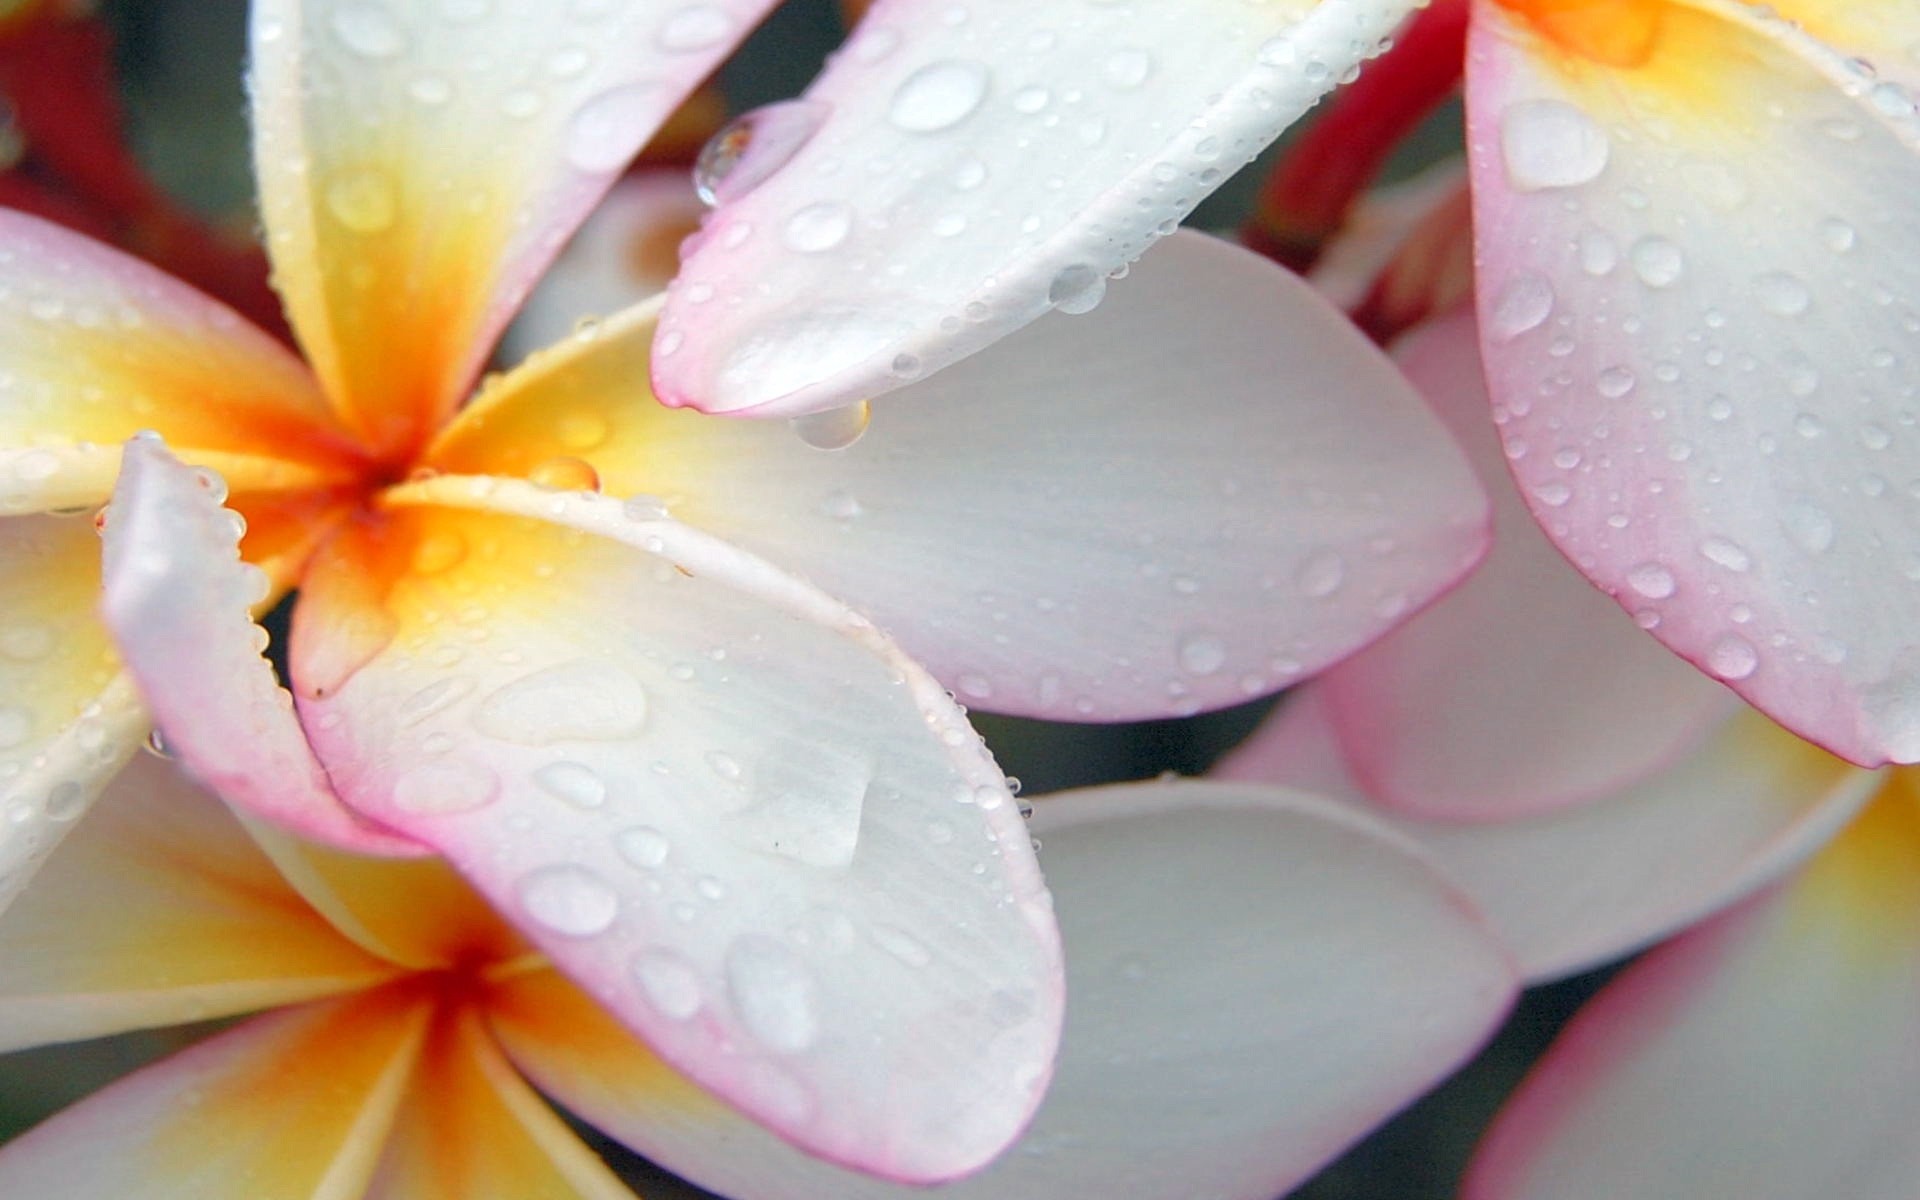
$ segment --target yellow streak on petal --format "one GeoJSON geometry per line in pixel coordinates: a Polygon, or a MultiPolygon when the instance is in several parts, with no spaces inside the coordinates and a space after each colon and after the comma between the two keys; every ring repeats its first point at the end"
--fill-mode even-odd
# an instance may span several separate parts
{"type": "Polygon", "coordinates": [[[1889,769],[1880,792],[1843,832],[1812,860],[1795,886],[1794,918],[1815,929],[1839,930],[1847,943],[1832,949],[1849,951],[1848,960],[1864,970],[1907,968],[1920,941],[1920,768],[1889,769]]]}
{"type": "Polygon", "coordinates": [[[408,1082],[433,1006],[417,985],[402,983],[354,998],[279,1014],[258,1024],[265,1027],[251,1057],[226,1064],[227,1069],[184,1091],[144,1154],[144,1176],[158,1180],[192,1181],[205,1189],[179,1192],[207,1198],[298,1197],[319,1200],[358,1200],[408,1082]]]}
{"type": "Polygon", "coordinates": [[[1605,122],[1625,107],[1663,119],[1709,122],[1721,137],[1737,138],[1753,125],[1751,110],[1780,66],[1781,51],[1727,20],[1676,0],[1493,0],[1512,22],[1512,36],[1523,40],[1534,58],[1553,67],[1564,79],[1576,103],[1605,122]]]}
{"type": "Polygon", "coordinates": [[[1532,24],[1545,38],[1563,52],[1614,67],[1632,68],[1644,65],[1651,56],[1660,35],[1662,18],[1667,7],[1663,0],[1497,0],[1503,6],[1532,24]]]}
{"type": "Polygon", "coordinates": [[[473,1008],[443,1008],[428,1041],[414,1087],[366,1200],[519,1200],[528,1196],[548,1200],[632,1200],[631,1192],[514,1072],[473,1008]]]}

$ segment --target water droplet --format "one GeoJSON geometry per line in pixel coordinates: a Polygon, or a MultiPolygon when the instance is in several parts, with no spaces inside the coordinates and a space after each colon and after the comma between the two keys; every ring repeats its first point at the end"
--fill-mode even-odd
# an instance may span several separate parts
{"type": "Polygon", "coordinates": [[[340,223],[354,232],[366,235],[378,234],[392,228],[397,216],[397,203],[391,182],[386,174],[374,168],[343,173],[333,178],[326,187],[325,196],[328,210],[340,223]]]}
{"type": "Polygon", "coordinates": [[[1656,236],[1648,236],[1637,241],[1629,250],[1629,260],[1637,277],[1648,287],[1665,288],[1677,282],[1684,272],[1684,259],[1678,247],[1666,239],[1656,236]]]}
{"type": "Polygon", "coordinates": [[[864,433],[870,420],[870,405],[865,400],[854,404],[794,418],[791,425],[797,436],[807,445],[819,450],[833,451],[846,449],[856,443],[864,433]]]}
{"type": "Polygon", "coordinates": [[[618,740],[638,735],[645,722],[648,698],[639,683],[623,669],[606,661],[582,659],[539,670],[492,692],[475,710],[474,725],[482,734],[519,744],[541,746],[568,740],[618,740]]]}
{"type": "Polygon", "coordinates": [[[1747,572],[1752,565],[1750,556],[1744,547],[1724,537],[1713,536],[1704,539],[1700,546],[1700,553],[1710,561],[1726,569],[1736,572],[1747,572]]]}
{"type": "Polygon", "coordinates": [[[908,132],[925,133],[937,132],[955,126],[977,109],[986,95],[990,74],[983,64],[967,60],[947,60],[923,66],[905,79],[896,89],[888,109],[889,118],[897,127],[908,132]]]}
{"type": "Polygon", "coordinates": [[[1833,253],[1845,253],[1852,250],[1857,241],[1857,233],[1854,227],[1846,221],[1836,218],[1830,218],[1821,222],[1820,233],[1823,242],[1833,253]]]}
{"type": "Polygon", "coordinates": [[[572,117],[565,136],[564,151],[568,162],[578,170],[596,174],[618,170],[624,165],[653,126],[653,119],[662,102],[656,84],[630,83],[606,91],[588,100],[572,117]]]}
{"type": "Polygon", "coordinates": [[[1728,634],[1715,640],[1708,649],[1706,656],[1706,667],[1715,676],[1728,680],[1740,680],[1751,676],[1759,665],[1758,653],[1753,645],[1738,635],[1728,634]]]}
{"type": "Polygon", "coordinates": [[[1060,310],[1069,314],[1083,314],[1095,308],[1104,296],[1106,281],[1102,275],[1086,264],[1076,263],[1062,268],[1050,282],[1047,296],[1048,302],[1060,310]]]}
{"type": "Polygon", "coordinates": [[[1339,554],[1330,550],[1320,550],[1309,555],[1302,563],[1296,575],[1296,582],[1303,593],[1314,598],[1324,598],[1332,595],[1341,588],[1345,575],[1345,562],[1339,554]]]}
{"type": "Polygon", "coordinates": [[[631,972],[649,1003],[663,1015],[673,1020],[686,1020],[699,1011],[704,1002],[701,980],[694,968],[678,954],[665,949],[648,949],[638,953],[632,961],[631,972]]]}
{"type": "Polygon", "coordinates": [[[1518,191],[1534,191],[1578,186],[1595,180],[1606,168],[1610,153],[1610,141],[1604,130],[1578,108],[1557,100],[1528,100],[1508,106],[1502,117],[1501,146],[1507,178],[1518,191]]]}
{"type": "Polygon", "coordinates": [[[589,869],[572,863],[536,869],[523,878],[517,888],[519,902],[532,920],[553,933],[569,937],[592,937],[611,927],[619,913],[619,895],[613,888],[589,869]]]}
{"type": "Polygon", "coordinates": [[[1102,65],[1102,76],[1109,86],[1122,90],[1130,90],[1144,83],[1152,70],[1153,58],[1147,51],[1133,48],[1125,48],[1111,52],[1102,65]]]}
{"type": "Polygon", "coordinates": [[[852,229],[854,213],[850,206],[842,201],[824,201],[805,206],[792,214],[784,226],[783,240],[789,248],[802,253],[822,253],[833,249],[845,241],[852,229]]]}
{"type": "Polygon", "coordinates": [[[1636,385],[1636,376],[1629,368],[1614,366],[1601,371],[1596,380],[1596,389],[1600,395],[1608,399],[1619,399],[1629,394],[1636,385]]]}
{"type": "Polygon", "coordinates": [[[499,780],[493,771],[480,764],[455,760],[413,767],[399,777],[393,786],[392,803],[409,814],[446,815],[471,811],[485,806],[495,799],[499,791],[499,780]]]}
{"type": "Polygon", "coordinates": [[[1627,576],[1628,585],[1640,595],[1650,599],[1666,599],[1676,592],[1677,582],[1671,571],[1662,564],[1654,563],[1642,563],[1630,569],[1627,576]]]}
{"type": "Polygon", "coordinates": [[[706,49],[725,41],[733,34],[735,27],[734,19],[723,9],[711,4],[695,4],[683,8],[669,17],[659,28],[656,40],[660,48],[671,53],[683,53],[706,49]]]}
{"type": "Polygon", "coordinates": [[[538,486],[559,491],[598,491],[602,485],[597,471],[590,462],[573,456],[554,456],[535,464],[528,472],[528,481],[538,486]]]}
{"type": "Polygon", "coordinates": [[[561,416],[555,426],[556,437],[566,448],[576,451],[589,451],[603,445],[610,435],[610,427],[606,419],[598,413],[590,410],[577,410],[561,416]]]}
{"type": "Polygon", "coordinates": [[[749,934],[738,939],[728,951],[725,964],[728,991],[736,1012],[752,1036],[768,1048],[778,1053],[799,1053],[812,1045],[820,1031],[812,978],[804,961],[785,944],[763,935],[749,934]]]}
{"type": "Polygon", "coordinates": [[[1545,321],[1552,311],[1556,296],[1550,283],[1544,276],[1530,271],[1512,278],[1496,296],[1490,316],[1491,333],[1502,340],[1510,340],[1537,327],[1545,321]]]}
{"type": "Polygon", "coordinates": [[[634,867],[644,870],[653,870],[665,862],[671,851],[671,843],[665,834],[655,827],[642,825],[623,830],[614,838],[616,850],[624,860],[634,867]]]}
{"type": "Polygon", "coordinates": [[[1811,553],[1823,553],[1832,547],[1837,531],[1835,519],[1826,510],[1808,501],[1794,501],[1786,507],[1783,519],[1788,534],[1797,545],[1811,553]]]}
{"type": "Polygon", "coordinates": [[[1758,276],[1754,281],[1755,293],[1762,308],[1773,315],[1791,317],[1804,313],[1811,304],[1812,296],[1808,288],[1797,276],[1784,272],[1771,272],[1758,276]]]}
{"type": "Polygon", "coordinates": [[[371,4],[356,4],[338,8],[331,17],[332,32],[352,53],[369,58],[391,58],[403,52],[407,46],[407,38],[404,32],[388,13],[371,4]]]}
{"type": "Polygon", "coordinates": [[[43,625],[31,623],[18,623],[0,630],[0,655],[19,661],[33,661],[42,659],[52,652],[56,640],[52,629],[43,625]]]}
{"type": "Polygon", "coordinates": [[[710,769],[723,780],[730,782],[738,782],[743,776],[744,772],[740,763],[732,755],[720,750],[711,750],[703,757],[710,769]]]}
{"type": "Polygon", "coordinates": [[[33,724],[32,717],[25,709],[14,706],[2,706],[0,710],[0,749],[11,749],[25,743],[31,735],[33,724]]]}
{"type": "Polygon", "coordinates": [[[870,931],[873,941],[883,950],[906,965],[917,969],[929,965],[934,957],[931,950],[917,938],[903,930],[887,924],[875,924],[870,931]]]}
{"type": "Polygon", "coordinates": [[[789,162],[821,126],[829,109],[818,101],[794,100],[764,106],[739,116],[722,128],[703,147],[694,166],[694,184],[701,200],[711,207],[728,202],[752,190],[789,162]]]}
{"type": "Polygon", "coordinates": [[[450,569],[466,559],[468,548],[464,536],[455,530],[435,530],[427,533],[416,543],[410,560],[413,572],[420,575],[431,575],[450,569]]]}
{"type": "Polygon", "coordinates": [[[578,808],[587,809],[600,808],[605,802],[608,791],[605,781],[590,767],[581,763],[563,760],[540,767],[533,774],[534,781],[550,794],[578,808]]]}
{"type": "Polygon", "coordinates": [[[1185,636],[1178,645],[1177,654],[1181,667],[1188,672],[1197,675],[1209,675],[1219,670],[1225,663],[1227,656],[1227,647],[1222,639],[1210,633],[1198,633],[1185,636]]]}

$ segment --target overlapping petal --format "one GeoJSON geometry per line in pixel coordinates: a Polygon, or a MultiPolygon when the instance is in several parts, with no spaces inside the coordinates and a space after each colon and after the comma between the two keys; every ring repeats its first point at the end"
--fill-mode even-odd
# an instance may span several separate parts
{"type": "Polygon", "coordinates": [[[1179,234],[1139,264],[1139,281],[1085,317],[1049,317],[985,354],[911,387],[881,408],[869,437],[833,454],[811,448],[778,425],[716,421],[635,401],[651,328],[644,309],[607,323],[503,380],[444,434],[429,460],[450,471],[533,475],[586,464],[612,494],[658,494],[677,516],[799,572],[874,618],[970,705],[1065,719],[1124,719],[1217,707],[1284,686],[1377,636],[1459,577],[1483,548],[1485,501],[1455,445],[1385,360],[1306,287],[1269,263],[1200,234],[1179,234]]]}
{"type": "Polygon", "coordinates": [[[1464,313],[1430,324],[1400,346],[1395,357],[1469,453],[1494,503],[1494,551],[1468,579],[1421,615],[1327,674],[1323,697],[1353,765],[1374,798],[1412,816],[1455,819],[1512,818],[1588,800],[1632,785],[1685,751],[1738,703],[1650,638],[1567,564],[1540,532],[1512,484],[1489,416],[1472,316],[1464,313]]]}
{"type": "Polygon", "coordinates": [[[632,1200],[633,1193],[514,1072],[473,1008],[441,1011],[421,1053],[421,1062],[378,1170],[364,1195],[367,1200],[632,1200]]]}
{"type": "Polygon", "coordinates": [[[1108,280],[1175,225],[1193,206],[1371,54],[1415,6],[1410,0],[1289,0],[1265,5],[1083,6],[1070,10],[1003,2],[956,8],[882,0],[806,94],[806,108],[787,110],[716,186],[721,204],[687,261],[661,321],[653,381],[662,399],[710,411],[784,417],[865,400],[953,362],[1057,307],[1080,312],[1098,302],[1108,280]]]}
{"type": "Polygon", "coordinates": [[[80,823],[0,923],[0,1045],[8,1049],[220,1016],[362,988],[390,977],[394,968],[354,947],[293,891],[225,809],[156,757],[141,755],[120,774],[97,809],[80,823]]]}
{"type": "MultiPolygon", "coordinates": [[[[1472,1051],[1512,994],[1511,972],[1495,942],[1427,867],[1376,828],[1301,796],[1268,790],[1188,783],[1094,790],[1040,800],[1034,820],[1050,880],[1058,891],[1071,975],[1069,1025],[1059,1076],[1024,1140],[983,1174],[941,1190],[944,1196],[1031,1200],[1083,1195],[1124,1200],[1185,1200],[1196,1195],[1263,1198],[1282,1192],[1472,1051]]],[[[669,1075],[580,996],[552,976],[516,979],[494,1010],[497,1029],[515,1060],[566,1106],[690,1178],[740,1200],[887,1200],[921,1194],[808,1160],[669,1075]]]]}
{"type": "Polygon", "coordinates": [[[258,1200],[262,1197],[358,1197],[368,1179],[419,1046],[428,1010],[415,995],[383,989],[351,1000],[322,1002],[257,1018],[112,1085],[0,1148],[0,1190],[7,1194],[111,1200],[135,1195],[153,1200],[258,1200]]]}
{"type": "Polygon", "coordinates": [[[863,620],[788,575],[640,507],[503,480],[445,476],[390,493],[384,524],[337,544],[312,574],[296,618],[293,670],[317,751],[349,804],[440,850],[591,993],[683,1070],[807,1149],[893,1177],[925,1179],[965,1172],[989,1158],[1020,1130],[1045,1084],[1056,1043],[1060,1000],[1056,931],[1022,823],[1001,776],[949,697],[863,620]],[[364,613],[385,622],[383,640],[340,635],[364,613]]]}
{"type": "Polygon", "coordinates": [[[1289,697],[1288,705],[1215,772],[1224,778],[1309,787],[1383,818],[1422,845],[1487,914],[1532,980],[1552,979],[1607,962],[1699,920],[1790,870],[1834,836],[1879,786],[1876,775],[1836,760],[1747,709],[1736,713],[1659,773],[1573,808],[1492,823],[1421,820],[1384,809],[1348,774],[1317,683],[1289,697]]]}
{"type": "Polygon", "coordinates": [[[1470,1173],[1464,1194],[1477,1200],[1730,1195],[1775,1200],[1830,1195],[1890,1200],[1911,1195],[1920,1160],[1912,1132],[1920,1112],[1920,812],[1911,775],[1901,774],[1847,831],[1793,880],[1659,950],[1624,974],[1574,1020],[1496,1122],[1470,1173]]]}
{"type": "Polygon", "coordinates": [[[636,0],[555,7],[540,0],[495,0],[493,4],[397,5],[344,0],[265,0],[254,5],[251,30],[256,168],[276,280],[307,356],[344,418],[384,452],[406,452],[463,397],[497,334],[537,274],[639,146],[772,4],[772,0],[636,0]]]}
{"type": "Polygon", "coordinates": [[[218,479],[180,464],[156,437],[131,439],[105,527],[101,607],[128,669],[143,689],[172,754],[190,771],[229,802],[312,838],[360,852],[405,856],[428,853],[421,845],[370,824],[340,803],[305,738],[289,695],[262,654],[268,634],[249,614],[267,603],[273,587],[263,571],[239,560],[237,515],[222,507],[218,479]]]}
{"type": "MultiPolygon", "coordinates": [[[[1904,89],[1884,83],[1766,8],[1723,0],[1665,1],[1623,8],[1582,35],[1535,25],[1501,4],[1482,4],[1472,40],[1469,101],[1483,328],[1491,387],[1512,466],[1540,523],[1574,562],[1664,642],[1798,732],[1864,765],[1920,755],[1920,664],[1913,624],[1920,551],[1909,488],[1916,473],[1914,360],[1920,355],[1920,252],[1908,198],[1920,191],[1920,122],[1904,89]]],[[[1841,31],[1874,23],[1816,5],[1841,31]]]]}

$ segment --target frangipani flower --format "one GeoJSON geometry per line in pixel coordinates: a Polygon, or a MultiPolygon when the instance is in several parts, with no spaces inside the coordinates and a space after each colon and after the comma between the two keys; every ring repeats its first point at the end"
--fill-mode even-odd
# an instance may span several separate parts
{"type": "Polygon", "coordinates": [[[1611,5],[1508,0],[1479,5],[1469,51],[1468,108],[1486,364],[1508,454],[1534,513],[1565,554],[1663,642],[1797,732],[1862,765],[1920,757],[1920,531],[1911,494],[1920,452],[1911,430],[1920,386],[1920,248],[1911,199],[1920,192],[1920,124],[1909,88],[1919,82],[1920,7],[1816,0],[1642,0],[1611,5]]]}
{"type": "MultiPolygon", "coordinates": [[[[1672,660],[1656,671],[1630,621],[1609,606],[1570,602],[1585,584],[1532,525],[1512,489],[1496,496],[1497,543],[1485,571],[1389,638],[1311,684],[1224,769],[1228,777],[1309,786],[1391,820],[1432,852],[1503,933],[1533,981],[1575,973],[1702,921],[1630,968],[1573,1021],[1502,1114],[1480,1151],[1463,1192],[1473,1200],[1736,1195],[1791,1200],[1828,1193],[1888,1198],[1910,1194],[1915,1166],[1911,1135],[1920,1102],[1920,814],[1912,771],[1861,771],[1801,741],[1742,706],[1701,726],[1693,691],[1711,686],[1672,660]],[[1358,711],[1388,695],[1419,711],[1434,729],[1391,737],[1391,714],[1358,711]],[[1550,644],[1578,657],[1578,665],[1540,652],[1550,644]],[[1482,798],[1471,806],[1454,797],[1472,787],[1482,798]]],[[[1487,423],[1473,328],[1464,317],[1416,333],[1398,355],[1497,481],[1500,449],[1487,423]]]]}
{"type": "MultiPolygon", "coordinates": [[[[1920,192],[1914,57],[1920,14],[1911,4],[1724,0],[1474,0],[1465,66],[1483,323],[1494,402],[1531,506],[1564,551],[1665,643],[1798,732],[1863,765],[1920,755],[1920,664],[1912,586],[1920,561],[1910,494],[1920,288],[1909,198],[1920,192]]],[[[1044,5],[978,5],[950,24],[943,7],[883,1],[809,95],[826,108],[822,125],[771,182],[724,201],[665,310],[656,382],[666,398],[718,411],[797,412],[855,401],[983,345],[1051,307],[1085,308],[1118,270],[1325,89],[1375,50],[1414,5],[1339,1],[1169,8],[1150,16],[1124,4],[1075,11],[1070,21],[1044,5]],[[1043,200],[1024,190],[1036,174],[1049,183],[1043,200]],[[801,319],[792,298],[825,301],[801,319]]],[[[1461,0],[1442,0],[1406,70],[1416,96],[1438,98],[1431,45],[1466,26],[1461,0]]],[[[1399,132],[1408,106],[1396,102],[1380,115],[1399,132]]]]}
{"type": "Polygon", "coordinates": [[[0,339],[9,376],[0,418],[5,618],[0,630],[7,812],[0,861],[10,891],[139,743],[149,710],[181,764],[236,805],[321,841],[387,855],[442,853],[555,963],[676,1067],[807,1151],[905,1181],[946,1178],[979,1168],[1018,1134],[1045,1088],[1061,1012],[1057,930],[1008,784],[924,661],[965,697],[1015,711],[1109,719],[1192,711],[1279,687],[1367,641],[1446,586],[1481,550],[1484,502],[1469,472],[1389,366],[1301,285],[1244,252],[1189,235],[1140,269],[1158,278],[1089,320],[1050,322],[892,406],[883,431],[838,457],[819,454],[779,428],[659,410],[644,391],[656,301],[607,319],[461,403],[497,332],[538,270],[637,144],[763,5],[392,6],[267,0],[252,23],[256,149],[268,244],[308,366],[207,300],[127,259],[26,217],[0,216],[0,339]],[[252,615],[297,587],[289,661],[298,714],[278,687],[252,615]],[[90,520],[116,478],[102,569],[90,520]]]}
{"type": "MultiPolygon", "coordinates": [[[[149,1200],[251,1200],[264,1196],[616,1197],[628,1192],[528,1086],[688,1177],[738,1200],[906,1199],[924,1191],[862,1177],[805,1157],[682,1079],[524,943],[441,863],[359,859],[247,825],[156,760],[141,758],[0,923],[0,1044],[8,1048],[278,1005],[105,1089],[0,1150],[0,1192],[17,1200],[140,1196],[149,1200]]],[[[1320,801],[1272,789],[1171,782],[1063,793],[1035,806],[1072,965],[1072,1024],[1057,1083],[1024,1141],[998,1165],[951,1189],[959,1197],[1184,1200],[1196,1194],[1271,1197],[1472,1051],[1513,991],[1510,963],[1467,905],[1397,839],[1320,801]]],[[[693,985],[659,962],[656,985],[694,1007],[693,985]]]]}

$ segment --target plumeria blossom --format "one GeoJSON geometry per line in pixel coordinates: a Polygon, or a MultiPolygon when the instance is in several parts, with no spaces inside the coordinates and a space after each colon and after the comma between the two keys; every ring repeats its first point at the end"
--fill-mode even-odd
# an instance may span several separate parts
{"type": "MultiPolygon", "coordinates": [[[[629,1193],[532,1089],[693,1180],[739,1200],[925,1195],[809,1159],[687,1082],[535,951],[440,862],[359,858],[242,822],[167,766],[144,756],[61,849],[0,926],[0,1044],[10,1048],[263,1008],[273,1008],[117,1082],[0,1150],[0,1190],[10,1197],[248,1198],[262,1196],[618,1197],[629,1193]]],[[[1398,838],[1325,802],[1279,790],[1184,782],[1099,789],[1042,799],[1034,812],[1072,966],[1071,1028],[1056,1083],[1030,1132],[1003,1161],[950,1194],[1001,1199],[1097,1194],[1123,1200],[1277,1195],[1472,1050],[1512,996],[1512,964],[1470,907],[1398,838]]],[[[662,996],[693,1013],[705,1003],[696,981],[662,957],[636,962],[662,996]]]]}
{"type": "Polygon", "coordinates": [[[1510,0],[1482,5],[1469,44],[1468,105],[1486,363],[1508,453],[1536,516],[1566,554],[1661,640],[1794,730],[1862,765],[1920,757],[1919,529],[1909,492],[1920,463],[1910,430],[1920,385],[1920,264],[1910,199],[1920,188],[1920,122],[1910,88],[1919,82],[1920,11],[1911,5],[1792,0],[1765,5],[1716,0],[1593,5],[1510,0]]]}
{"type": "Polygon", "coordinates": [[[658,300],[616,314],[469,395],[497,333],[539,271],[636,147],[767,5],[388,6],[265,0],[251,23],[255,150],[268,248],[305,363],[213,302],[118,254],[25,216],[0,216],[5,625],[0,625],[6,811],[0,865],[12,893],[156,722],[180,765],[250,814],[349,851],[447,858],[555,964],[675,1067],[806,1151],[902,1181],[949,1179],[985,1164],[1026,1125],[1051,1072],[1063,999],[1057,928],[1010,788],[948,692],[1017,713],[1112,719],[1191,712],[1275,689],[1352,651],[1443,590],[1483,549],[1484,500],[1468,469],[1394,370],[1302,285],[1242,250],[1185,234],[1140,266],[1141,283],[1091,317],[1045,322],[889,405],[872,437],[836,456],[819,453],[776,424],[716,421],[653,406],[645,389],[658,300]],[[287,660],[297,709],[264,659],[259,614],[296,589],[287,660]]]}
{"type": "MultiPolygon", "coordinates": [[[[1428,849],[1499,927],[1533,981],[1568,975],[1693,926],[1630,968],[1577,1016],[1503,1112],[1479,1152],[1463,1193],[1475,1200],[1537,1200],[1599,1196],[1907,1196],[1915,1173],[1911,1129],[1920,1112],[1920,918],[1920,809],[1911,770],[1862,771],[1793,736],[1747,707],[1697,703],[1715,688],[1676,660],[1648,658],[1633,622],[1591,591],[1533,524],[1510,487],[1496,494],[1496,544],[1485,571],[1404,628],[1308,686],[1223,768],[1224,776],[1308,786],[1389,820],[1428,849]],[[1361,709],[1399,700],[1439,726],[1394,736],[1393,713],[1361,709]]],[[[1487,421],[1476,334],[1464,315],[1415,333],[1398,357],[1471,448],[1491,484],[1502,470],[1499,442],[1487,421]]]]}
{"type": "MultiPolygon", "coordinates": [[[[1483,327],[1496,414],[1536,515],[1568,556],[1666,644],[1796,731],[1863,765],[1920,756],[1920,663],[1912,582],[1920,570],[1910,492],[1920,296],[1908,200],[1920,190],[1914,6],[1813,0],[1441,0],[1412,30],[1417,51],[1371,69],[1363,93],[1388,135],[1410,127],[1421,100],[1438,100],[1461,67],[1435,71],[1434,46],[1463,38],[1483,327]]],[[[1050,308],[1084,309],[1127,262],[1318,95],[1312,82],[1345,75],[1379,47],[1415,6],[1357,2],[1186,7],[1149,18],[1122,4],[1058,12],[1029,5],[932,6],[878,2],[847,49],[809,93],[822,124],[771,181],[723,201],[663,313],[656,381],[663,397],[716,411],[797,412],[857,401],[983,345],[1050,308]],[[795,296],[823,301],[800,316],[795,296]]],[[[1368,170],[1384,144],[1326,141],[1368,170]]]]}

